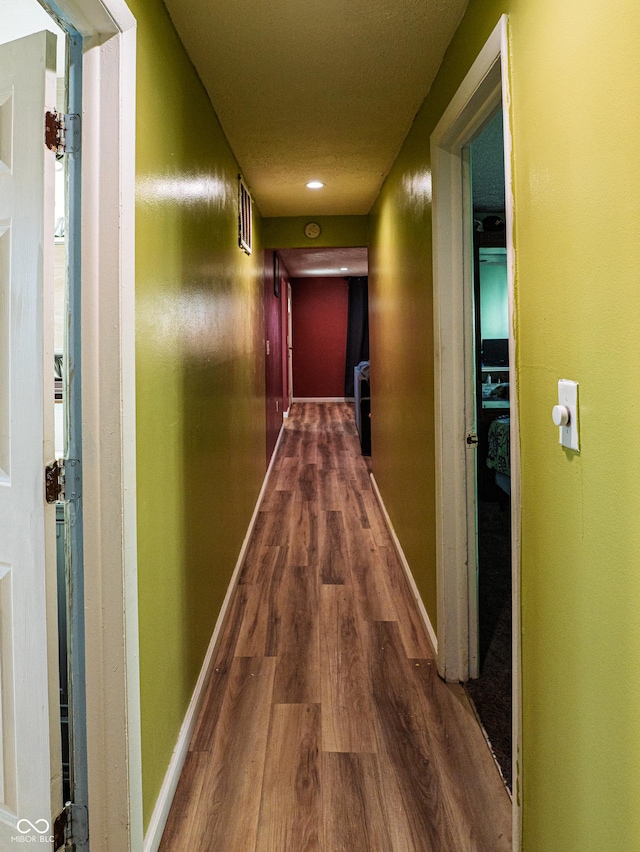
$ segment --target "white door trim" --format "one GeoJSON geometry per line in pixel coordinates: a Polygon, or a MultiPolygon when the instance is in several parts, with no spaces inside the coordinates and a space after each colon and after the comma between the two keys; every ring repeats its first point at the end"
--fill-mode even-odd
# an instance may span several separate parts
{"type": "Polygon", "coordinates": [[[113,849],[136,850],[142,849],[142,769],[141,765],[136,542],[134,286],[135,135],[136,21],[123,0],[56,0],[57,9],[84,36],[82,158],[82,354],[84,527],[89,815],[92,852],[108,852],[113,849]]]}
{"type": "Polygon", "coordinates": [[[459,88],[430,138],[433,182],[434,314],[435,360],[436,494],[438,621],[438,671],[449,681],[466,680],[470,672],[469,635],[472,599],[468,563],[468,484],[469,468],[465,438],[469,408],[465,376],[465,303],[470,289],[469,240],[465,241],[464,178],[464,150],[499,102],[503,104],[507,259],[508,274],[511,402],[511,485],[513,608],[513,785],[513,849],[520,849],[521,821],[520,797],[517,791],[521,789],[521,678],[520,611],[520,466],[515,339],[512,155],[508,61],[507,16],[502,16],[459,88]]]}

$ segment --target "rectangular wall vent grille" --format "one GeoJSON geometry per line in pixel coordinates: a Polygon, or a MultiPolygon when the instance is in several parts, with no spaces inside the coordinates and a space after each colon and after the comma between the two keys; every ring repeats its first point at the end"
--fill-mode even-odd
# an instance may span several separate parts
{"type": "Polygon", "coordinates": [[[252,251],[252,198],[241,176],[239,176],[239,247],[249,255],[252,251]]]}

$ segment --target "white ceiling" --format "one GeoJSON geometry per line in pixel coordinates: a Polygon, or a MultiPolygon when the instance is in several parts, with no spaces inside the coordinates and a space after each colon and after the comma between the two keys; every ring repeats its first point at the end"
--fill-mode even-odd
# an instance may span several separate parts
{"type": "Polygon", "coordinates": [[[472,192],[474,210],[497,213],[505,209],[504,145],[502,124],[503,118],[502,110],[498,110],[494,117],[489,121],[480,134],[471,144],[472,192]]]}
{"type": "Polygon", "coordinates": [[[208,92],[261,213],[266,216],[367,214],[428,90],[466,6],[467,0],[329,0],[320,3],[273,0],[266,2],[240,0],[165,0],[178,32],[208,92]],[[313,178],[325,182],[325,189],[314,191],[304,185],[313,178]]]}
{"type": "Polygon", "coordinates": [[[368,276],[368,269],[367,248],[317,248],[287,249],[277,251],[292,278],[315,277],[335,277],[368,276]]]}

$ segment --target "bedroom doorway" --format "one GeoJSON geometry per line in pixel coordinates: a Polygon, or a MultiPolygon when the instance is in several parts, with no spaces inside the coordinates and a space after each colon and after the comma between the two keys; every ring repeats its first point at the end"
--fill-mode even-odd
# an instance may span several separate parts
{"type": "MultiPolygon", "coordinates": [[[[509,384],[509,494],[504,497],[509,509],[512,624],[506,640],[512,651],[512,694],[511,737],[513,784],[516,790],[522,773],[521,738],[520,655],[519,601],[520,597],[520,486],[514,327],[514,252],[512,235],[511,148],[508,67],[507,17],[503,15],[467,74],[431,136],[431,155],[433,190],[434,331],[435,359],[437,614],[438,634],[437,662],[439,675],[450,682],[465,682],[477,677],[481,665],[478,557],[478,469],[485,470],[477,459],[484,408],[475,404],[482,399],[483,359],[501,358],[500,367],[508,366],[509,384]],[[481,224],[483,233],[500,224],[495,219],[504,219],[503,245],[483,245],[474,240],[471,145],[494,120],[502,125],[504,157],[504,214],[481,224]],[[486,265],[506,267],[507,329],[489,333],[490,327],[476,328],[474,280],[474,259],[480,267],[480,248],[486,265]]],[[[513,796],[514,848],[519,848],[521,813],[518,797],[513,796]]],[[[484,375],[490,400],[495,385],[505,384],[495,370],[484,375]]],[[[504,387],[493,394],[507,393],[504,387]]]]}
{"type": "Polygon", "coordinates": [[[506,253],[503,115],[501,105],[468,147],[473,240],[472,249],[475,397],[475,427],[477,438],[475,449],[475,553],[477,584],[477,647],[471,650],[469,678],[465,687],[485,731],[506,784],[511,789],[512,736],[511,569],[509,325],[507,262],[506,253]]]}

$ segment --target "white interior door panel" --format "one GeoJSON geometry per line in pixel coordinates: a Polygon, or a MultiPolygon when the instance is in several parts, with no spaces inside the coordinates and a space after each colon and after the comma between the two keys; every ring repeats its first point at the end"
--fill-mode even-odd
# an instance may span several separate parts
{"type": "Polygon", "coordinates": [[[33,835],[40,842],[51,829],[52,814],[61,802],[57,651],[55,538],[55,505],[47,505],[44,498],[44,465],[54,458],[53,303],[54,154],[44,145],[44,113],[55,106],[56,36],[44,31],[0,46],[0,849],[14,848],[12,838],[33,835]]]}

